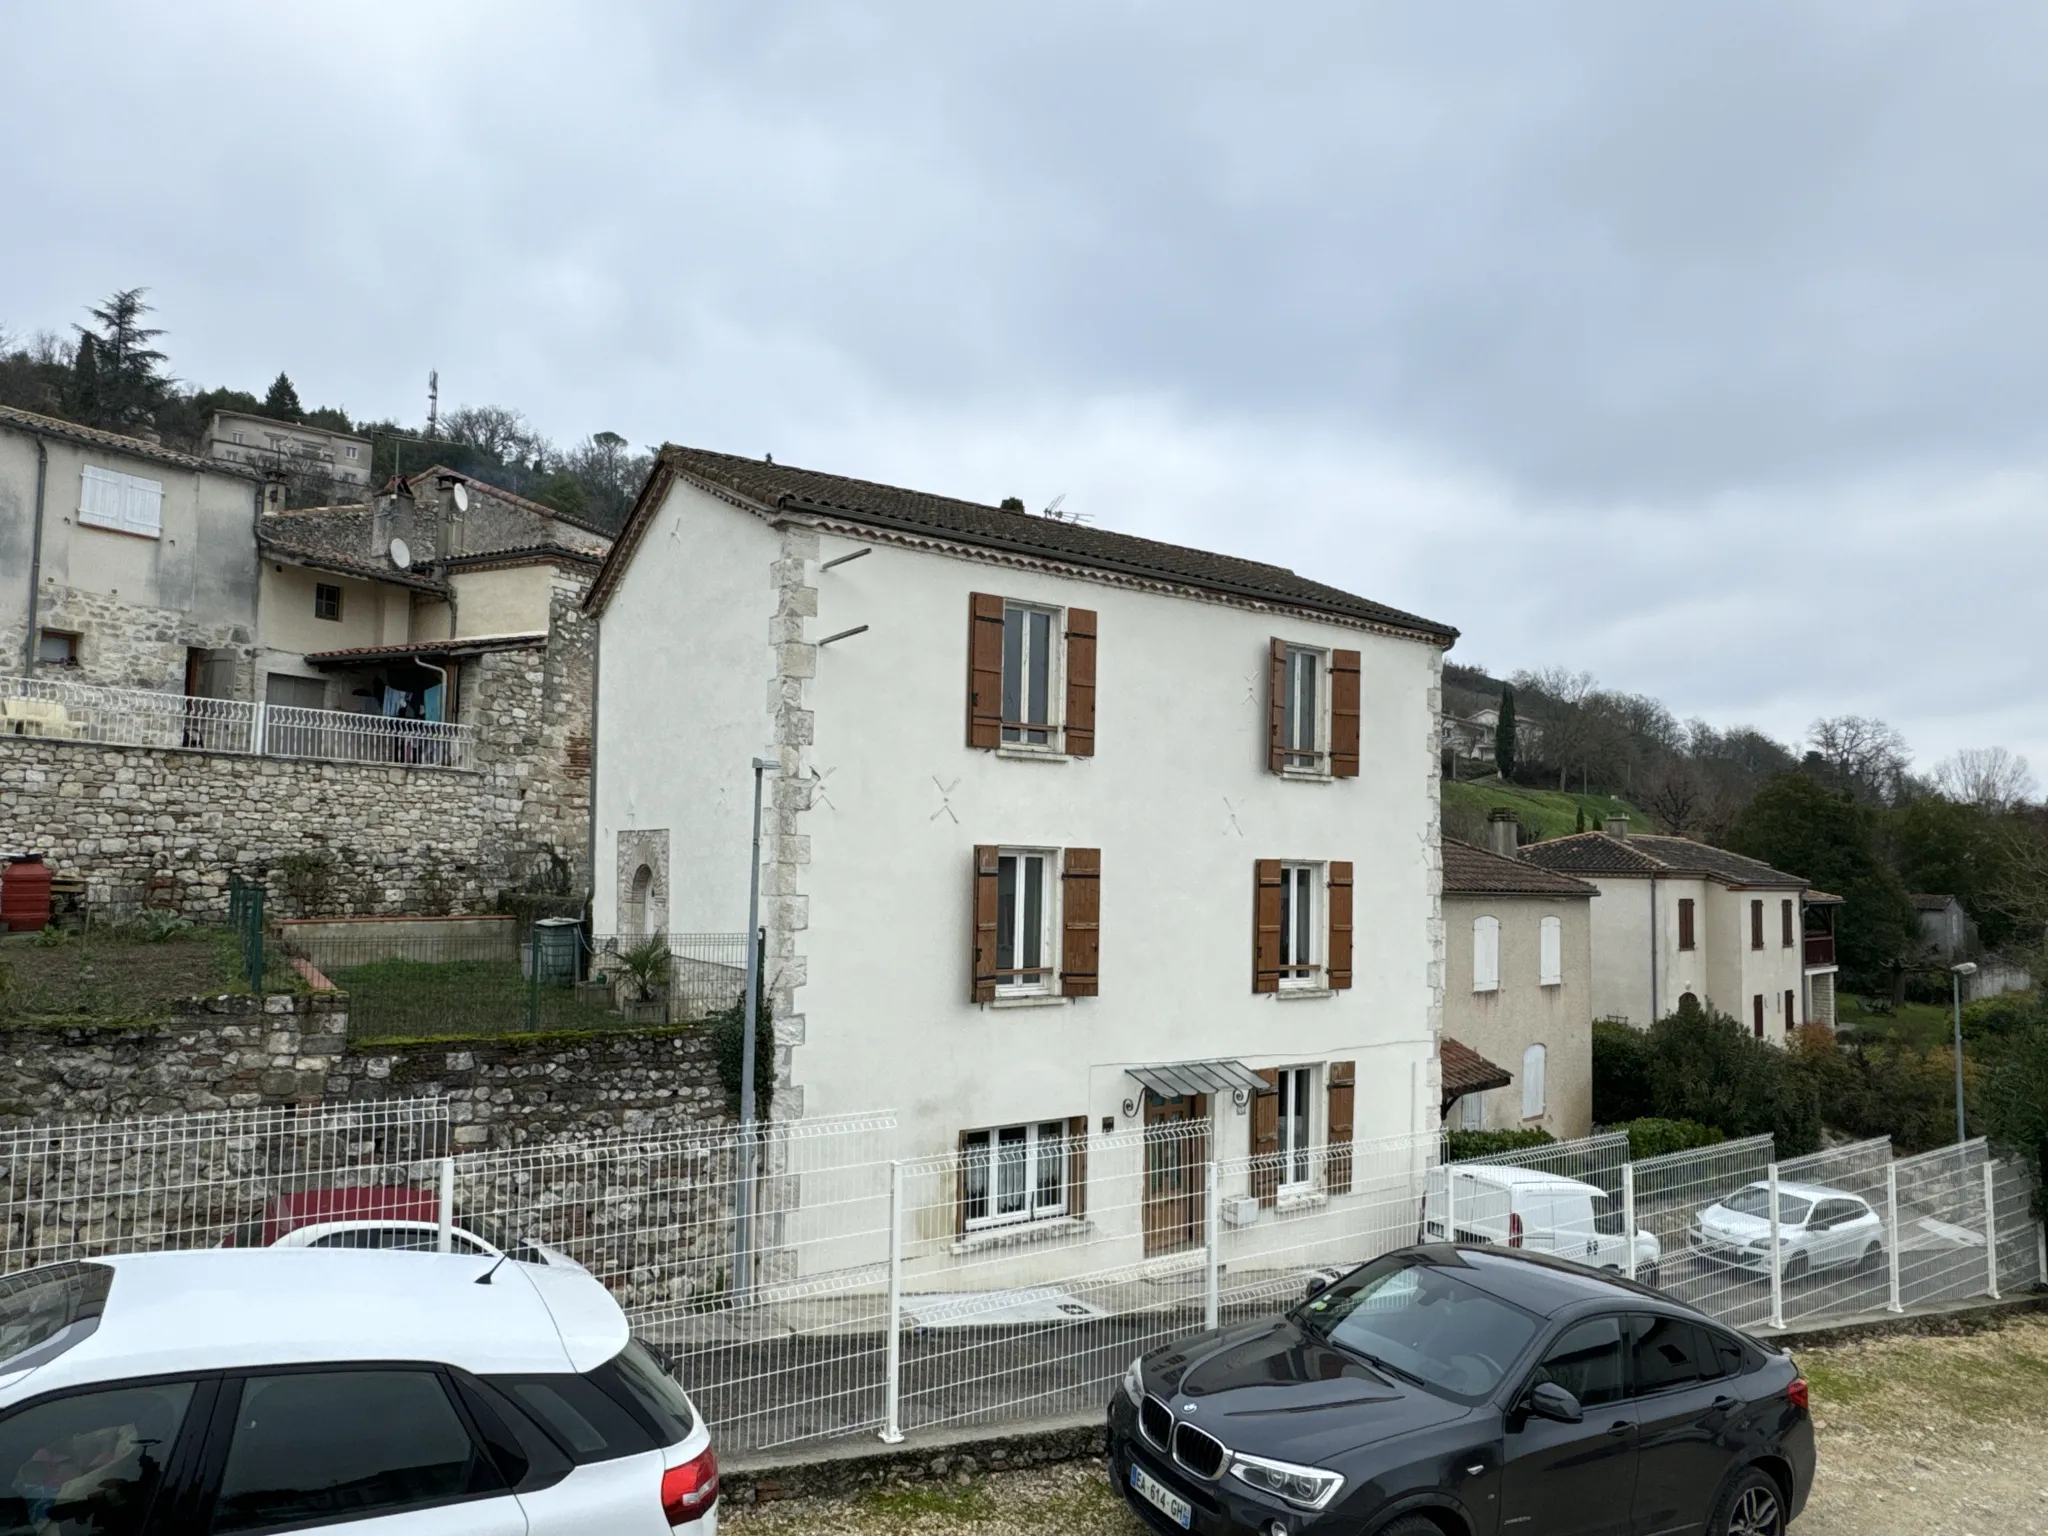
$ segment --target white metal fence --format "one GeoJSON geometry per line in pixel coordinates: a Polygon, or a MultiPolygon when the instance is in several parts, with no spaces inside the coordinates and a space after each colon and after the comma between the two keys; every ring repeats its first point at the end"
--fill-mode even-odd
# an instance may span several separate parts
{"type": "Polygon", "coordinates": [[[107,687],[38,675],[0,677],[0,733],[90,744],[196,750],[339,762],[462,769],[475,769],[475,733],[469,725],[265,704],[259,701],[191,697],[164,691],[107,687]]]}
{"type": "Polygon", "coordinates": [[[619,1131],[567,1141],[451,1155],[447,1105],[429,1098],[304,1111],[256,1109],[0,1132],[0,1269],[136,1249],[264,1242],[310,1220],[432,1214],[503,1245],[530,1238],[566,1251],[613,1290],[640,1336],[667,1352],[730,1456],[763,1457],[807,1439],[1038,1419],[1099,1409],[1130,1358],[1192,1331],[1285,1308],[1313,1277],[1330,1277],[1420,1237],[1511,1243],[1638,1276],[1736,1326],[1760,1330],[2018,1291],[2045,1279],[2032,1183],[2023,1169],[1991,1160],[1982,1141],[1896,1161],[1883,1140],[1778,1163],[1765,1137],[1631,1163],[1624,1138],[1610,1135],[1445,1166],[1438,1135],[1400,1136],[1272,1157],[1222,1156],[1206,1122],[1097,1135],[1086,1122],[1049,1122],[1025,1142],[904,1160],[888,1114],[778,1123],[762,1128],[751,1158],[732,1128],[619,1131]],[[1544,1195],[1525,1182],[1537,1173],[1587,1187],[1544,1195]]]}

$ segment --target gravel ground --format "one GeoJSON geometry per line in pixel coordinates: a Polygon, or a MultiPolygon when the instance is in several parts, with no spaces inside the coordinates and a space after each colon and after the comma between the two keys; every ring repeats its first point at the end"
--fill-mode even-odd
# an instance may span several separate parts
{"type": "MultiPolygon", "coordinates": [[[[1800,1354],[1810,1380],[1820,1444],[1820,1478],[1795,1536],[2048,1536],[2048,1317],[2016,1319],[1997,1331],[1966,1337],[1876,1339],[1800,1354]]],[[[1096,1464],[1077,1464],[943,1485],[907,1485],[843,1500],[795,1501],[727,1512],[721,1526],[740,1536],[827,1532],[843,1536],[1144,1536],[1096,1464]]]]}

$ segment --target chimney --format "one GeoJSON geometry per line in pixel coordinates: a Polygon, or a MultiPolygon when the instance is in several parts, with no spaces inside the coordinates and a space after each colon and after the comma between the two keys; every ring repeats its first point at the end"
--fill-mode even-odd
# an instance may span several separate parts
{"type": "Polygon", "coordinates": [[[459,494],[460,478],[452,473],[436,476],[436,513],[441,535],[437,542],[440,555],[444,557],[467,553],[466,492],[459,494]]]}
{"type": "Polygon", "coordinates": [[[272,472],[265,475],[262,499],[262,513],[267,516],[279,513],[285,509],[288,497],[288,481],[282,474],[272,472]]]}
{"type": "Polygon", "coordinates": [[[1497,808],[1490,812],[1488,818],[1488,845],[1492,852],[1502,857],[1513,859],[1518,858],[1519,827],[1516,814],[1513,810],[1497,808]]]}
{"type": "Polygon", "coordinates": [[[1630,818],[1625,814],[1613,814],[1606,817],[1604,823],[1604,831],[1608,836],[1621,840],[1626,840],[1629,834],[1630,818]]]}

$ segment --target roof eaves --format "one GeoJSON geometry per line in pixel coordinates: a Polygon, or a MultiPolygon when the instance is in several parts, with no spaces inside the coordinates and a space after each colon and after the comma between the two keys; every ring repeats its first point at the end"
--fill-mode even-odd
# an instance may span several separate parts
{"type": "Polygon", "coordinates": [[[196,472],[218,474],[256,485],[265,477],[229,461],[191,455],[140,439],[0,404],[0,425],[9,425],[23,431],[124,454],[196,472]]]}

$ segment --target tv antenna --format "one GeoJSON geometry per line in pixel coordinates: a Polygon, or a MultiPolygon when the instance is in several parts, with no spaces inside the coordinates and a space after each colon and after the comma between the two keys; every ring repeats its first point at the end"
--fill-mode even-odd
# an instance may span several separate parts
{"type": "Polygon", "coordinates": [[[1084,524],[1090,520],[1091,514],[1075,511],[1064,510],[1064,504],[1067,493],[1061,492],[1049,502],[1040,515],[1049,519],[1076,525],[1084,524]]]}

